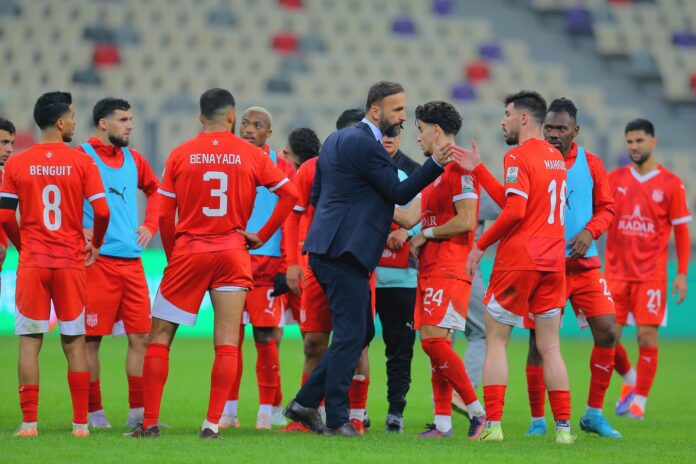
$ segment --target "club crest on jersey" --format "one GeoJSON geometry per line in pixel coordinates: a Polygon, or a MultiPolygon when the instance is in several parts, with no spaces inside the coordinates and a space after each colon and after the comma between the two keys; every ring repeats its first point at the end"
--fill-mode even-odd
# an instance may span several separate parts
{"type": "Polygon", "coordinates": [[[506,177],[505,181],[508,183],[516,183],[518,178],[519,167],[512,166],[507,168],[506,177]]]}
{"type": "Polygon", "coordinates": [[[51,158],[53,155],[54,154],[50,151],[48,151],[47,153],[46,151],[46,156],[47,158],[51,158]]]}
{"type": "Polygon", "coordinates": [[[652,191],[652,200],[658,203],[662,202],[664,198],[664,192],[661,190],[657,189],[652,191]]]}
{"type": "Polygon", "coordinates": [[[88,313],[86,316],[86,323],[89,327],[93,328],[97,326],[98,324],[98,314],[94,313],[88,313]]]}
{"type": "Polygon", "coordinates": [[[462,194],[470,193],[474,193],[474,181],[473,176],[469,175],[463,175],[462,177],[461,175],[462,190],[462,194]]]}
{"type": "Polygon", "coordinates": [[[634,211],[629,215],[623,215],[619,220],[618,225],[618,229],[625,235],[648,237],[655,233],[655,226],[652,219],[642,216],[640,209],[640,205],[636,205],[634,211]]]}

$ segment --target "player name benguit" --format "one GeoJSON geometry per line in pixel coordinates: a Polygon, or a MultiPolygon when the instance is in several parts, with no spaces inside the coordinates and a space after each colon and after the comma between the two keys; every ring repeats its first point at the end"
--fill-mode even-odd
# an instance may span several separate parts
{"type": "Polygon", "coordinates": [[[230,164],[232,165],[241,164],[241,160],[240,156],[236,154],[230,154],[198,153],[194,154],[189,154],[189,164],[230,164]]]}
{"type": "Polygon", "coordinates": [[[73,166],[67,165],[57,165],[59,166],[51,165],[47,166],[43,165],[30,165],[29,169],[30,171],[30,175],[42,175],[63,176],[67,176],[71,175],[71,170],[73,166]]]}

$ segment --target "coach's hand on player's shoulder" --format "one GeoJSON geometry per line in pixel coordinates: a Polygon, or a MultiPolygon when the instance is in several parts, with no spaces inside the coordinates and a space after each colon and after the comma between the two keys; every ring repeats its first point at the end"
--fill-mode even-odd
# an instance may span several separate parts
{"type": "Polygon", "coordinates": [[[452,154],[453,144],[447,142],[445,143],[442,139],[439,132],[436,132],[434,141],[433,146],[433,150],[432,157],[439,165],[443,167],[452,162],[452,154]]]}
{"type": "Polygon", "coordinates": [[[398,252],[403,248],[404,244],[408,238],[408,234],[407,230],[403,228],[399,228],[391,232],[388,237],[387,242],[387,248],[394,252],[398,252]]]}
{"type": "Polygon", "coordinates": [[[147,247],[153,236],[153,235],[149,228],[143,225],[141,225],[134,230],[139,235],[136,239],[137,244],[141,249],[145,249],[147,247]]]}
{"type": "Polygon", "coordinates": [[[299,297],[301,294],[301,289],[305,282],[305,277],[300,266],[298,265],[291,265],[287,267],[286,275],[286,279],[287,285],[291,292],[299,297]]]}
{"type": "Polygon", "coordinates": [[[481,250],[475,245],[470,251],[467,257],[466,266],[465,270],[467,275],[473,276],[477,266],[481,258],[485,252],[481,250]]]}
{"type": "Polygon", "coordinates": [[[246,231],[245,230],[237,229],[237,232],[244,236],[247,243],[247,248],[252,249],[256,249],[260,248],[263,244],[261,240],[257,235],[257,234],[246,231]]]}
{"type": "Polygon", "coordinates": [[[410,254],[415,258],[417,258],[421,248],[427,241],[427,239],[422,232],[411,238],[410,242],[410,254]]]}
{"type": "Polygon", "coordinates": [[[91,242],[86,243],[85,251],[86,255],[85,264],[86,266],[90,266],[96,262],[99,255],[100,249],[92,246],[91,242]]]}
{"type": "Polygon", "coordinates": [[[579,259],[584,257],[587,251],[592,243],[593,239],[591,232],[586,229],[581,230],[568,244],[572,247],[568,257],[571,259],[579,259]]]}
{"type": "Polygon", "coordinates": [[[673,283],[672,294],[673,297],[677,297],[676,303],[679,304],[684,301],[687,291],[687,279],[686,274],[677,274],[674,279],[673,283]]]}
{"type": "Polygon", "coordinates": [[[481,162],[481,156],[475,139],[472,139],[472,147],[469,149],[455,145],[452,148],[452,157],[455,163],[456,163],[463,169],[473,171],[481,162]]]}

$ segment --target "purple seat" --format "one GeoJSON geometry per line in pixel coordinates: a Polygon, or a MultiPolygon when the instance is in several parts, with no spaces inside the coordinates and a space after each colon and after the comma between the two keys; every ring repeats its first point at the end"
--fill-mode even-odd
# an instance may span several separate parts
{"type": "Polygon", "coordinates": [[[437,15],[442,16],[448,16],[452,14],[454,9],[454,2],[451,0],[432,0],[432,12],[437,15]]]}
{"type": "Polygon", "coordinates": [[[564,12],[567,31],[574,34],[583,34],[592,33],[592,17],[590,12],[585,6],[570,6],[565,8],[565,12],[564,12]]]}
{"type": "Polygon", "coordinates": [[[451,93],[453,99],[461,101],[471,101],[476,100],[476,96],[475,89],[469,84],[465,82],[461,82],[453,86],[451,93]]]}
{"type": "Polygon", "coordinates": [[[392,30],[395,34],[407,36],[416,36],[416,27],[415,23],[411,17],[407,16],[398,16],[393,20],[392,25],[392,30]]]}
{"type": "Polygon", "coordinates": [[[674,31],[672,37],[672,42],[675,46],[680,47],[696,47],[696,34],[694,31],[688,30],[674,31]]]}
{"type": "Polygon", "coordinates": [[[499,44],[495,42],[485,42],[480,44],[478,50],[480,58],[491,60],[499,60],[503,58],[502,50],[499,44]]]}

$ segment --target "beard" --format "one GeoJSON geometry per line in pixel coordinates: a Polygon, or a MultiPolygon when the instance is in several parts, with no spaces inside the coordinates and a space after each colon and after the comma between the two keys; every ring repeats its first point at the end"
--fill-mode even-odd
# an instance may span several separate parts
{"type": "Polygon", "coordinates": [[[73,134],[71,133],[69,134],[60,134],[62,135],[62,139],[64,143],[69,143],[71,142],[73,138],[73,134]]]}
{"type": "Polygon", "coordinates": [[[513,146],[518,144],[519,142],[519,138],[518,134],[508,133],[510,134],[505,135],[505,141],[508,146],[513,146]]]}
{"type": "Polygon", "coordinates": [[[635,159],[630,155],[629,156],[632,162],[639,166],[641,166],[650,158],[651,154],[649,153],[641,153],[639,158],[637,160],[635,159]]]}
{"type": "Polygon", "coordinates": [[[109,133],[108,138],[111,144],[117,147],[127,147],[129,142],[128,139],[122,138],[110,134],[109,133]]]}
{"type": "Polygon", "coordinates": [[[395,124],[391,124],[387,119],[380,118],[379,122],[379,126],[380,130],[384,136],[393,137],[398,136],[403,128],[403,126],[401,122],[395,124]]]}

